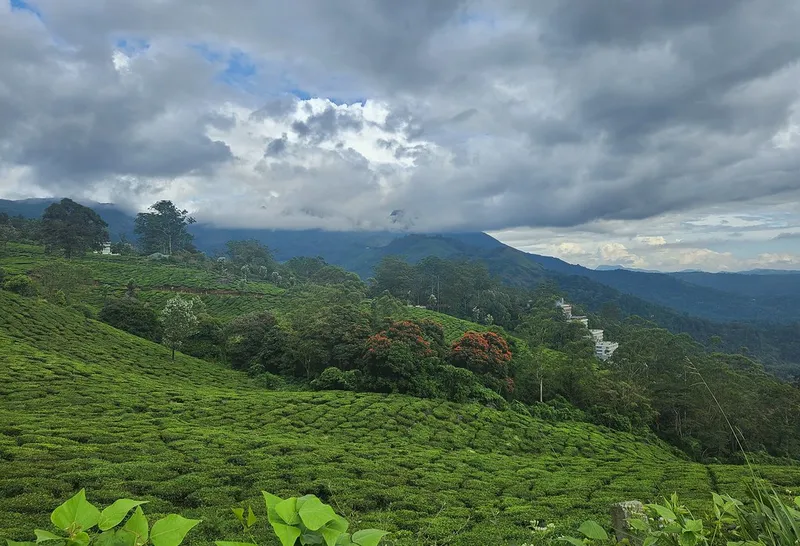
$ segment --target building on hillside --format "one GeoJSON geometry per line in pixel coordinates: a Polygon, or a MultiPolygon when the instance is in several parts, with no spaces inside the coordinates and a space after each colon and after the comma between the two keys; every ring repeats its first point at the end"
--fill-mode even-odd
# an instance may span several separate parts
{"type": "Polygon", "coordinates": [[[95,254],[110,255],[117,255],[112,252],[111,247],[111,243],[109,242],[104,242],[100,251],[94,251],[95,254]]]}
{"type": "Polygon", "coordinates": [[[574,323],[581,323],[588,331],[587,339],[591,338],[595,345],[595,356],[604,361],[611,357],[619,346],[619,343],[607,341],[604,340],[604,330],[600,329],[588,329],[588,317],[584,316],[572,316],[572,305],[568,303],[562,298],[554,304],[562,310],[567,321],[574,323]]]}
{"type": "Polygon", "coordinates": [[[556,306],[562,309],[562,311],[567,319],[570,319],[572,316],[572,305],[565,302],[562,297],[557,303],[556,301],[556,306]]]}
{"type": "Polygon", "coordinates": [[[584,316],[569,316],[568,319],[569,322],[577,322],[583,324],[584,327],[588,328],[588,317],[584,316]]]}
{"type": "Polygon", "coordinates": [[[611,357],[618,347],[620,343],[605,341],[595,343],[595,356],[600,359],[604,361],[611,357]]]}

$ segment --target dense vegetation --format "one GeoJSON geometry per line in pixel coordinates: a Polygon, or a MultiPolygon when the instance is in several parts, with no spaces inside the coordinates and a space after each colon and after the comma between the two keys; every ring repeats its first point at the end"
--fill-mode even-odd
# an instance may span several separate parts
{"type": "Polygon", "coordinates": [[[740,463],[747,452],[764,476],[783,489],[800,483],[800,388],[774,378],[744,350],[725,354],[722,336],[710,336],[707,347],[607,303],[588,322],[622,345],[610,361],[598,361],[586,327],[567,321],[555,304],[560,288],[541,281],[534,290],[505,283],[481,263],[428,257],[410,263],[387,256],[368,283],[320,258],[293,258],[281,264],[257,241],[229,241],[224,254],[210,258],[192,249],[186,212],[162,206],[142,223],[171,255],[82,256],[78,250],[50,248],[16,242],[29,227],[29,242],[41,241],[47,227],[21,221],[0,250],[0,358],[7,364],[0,372],[0,459],[11,474],[0,477],[0,534],[22,535],[18,522],[41,519],[52,502],[87,486],[106,504],[119,497],[147,498],[156,516],[177,508],[205,521],[204,540],[236,530],[219,519],[220,506],[252,501],[260,488],[291,495],[315,494],[358,524],[391,530],[396,544],[439,542],[471,544],[530,538],[529,521],[545,519],[564,529],[585,517],[602,517],[608,503],[626,496],[650,499],[679,489],[691,506],[715,491],[741,493],[746,468],[719,463],[740,463]],[[171,215],[176,225],[162,230],[163,214],[171,215]]]}
{"type": "MultiPolygon", "coordinates": [[[[122,497],[149,500],[148,512],[157,517],[174,511],[204,521],[188,539],[197,544],[221,537],[235,539],[238,528],[227,507],[257,502],[261,488],[283,495],[314,493],[361,528],[374,527],[391,530],[394,545],[450,540],[454,544],[483,544],[501,540],[527,540],[530,520],[551,521],[566,531],[588,516],[605,522],[608,503],[629,498],[653,499],[678,489],[695,509],[716,489],[742,495],[748,470],[742,466],[703,465],[687,461],[657,441],[578,422],[549,422],[516,412],[405,396],[335,392],[267,391],[245,375],[221,365],[177,354],[173,363],[168,349],[94,321],[68,308],[0,291],[0,349],[4,365],[0,370],[0,452],[4,468],[0,483],[0,535],[24,540],[33,525],[44,529],[50,509],[85,486],[102,505],[122,497]]],[[[758,471],[783,489],[800,487],[800,468],[762,465],[758,471]]]]}

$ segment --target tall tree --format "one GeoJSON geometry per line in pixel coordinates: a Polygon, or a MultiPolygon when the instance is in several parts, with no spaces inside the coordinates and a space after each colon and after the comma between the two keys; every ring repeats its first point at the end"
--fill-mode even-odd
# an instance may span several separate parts
{"type": "Polygon", "coordinates": [[[178,296],[168,300],[161,314],[161,320],[163,327],[163,332],[162,339],[172,350],[172,360],[174,360],[175,352],[188,337],[196,333],[198,329],[199,320],[196,312],[198,308],[202,309],[202,305],[198,299],[184,299],[178,296]]]}
{"type": "Polygon", "coordinates": [[[188,210],[179,210],[171,201],[162,200],[149,207],[150,212],[140,213],[136,215],[134,232],[140,237],[139,241],[143,252],[147,254],[157,252],[172,255],[174,251],[191,250],[193,237],[188,231],[188,225],[195,223],[195,219],[188,215],[188,210]]]}
{"type": "Polygon", "coordinates": [[[76,254],[81,254],[89,250],[100,250],[103,244],[108,240],[107,223],[93,210],[66,198],[57,203],[52,204],[43,212],[41,228],[43,241],[47,247],[63,250],[67,259],[76,254]]]}

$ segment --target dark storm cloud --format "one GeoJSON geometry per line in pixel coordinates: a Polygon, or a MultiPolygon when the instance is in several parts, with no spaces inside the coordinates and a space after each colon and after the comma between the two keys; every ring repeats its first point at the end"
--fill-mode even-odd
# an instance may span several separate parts
{"type": "MultiPolygon", "coordinates": [[[[611,0],[604,2],[573,0],[449,0],[293,2],[235,0],[223,6],[211,0],[117,2],[37,0],[47,31],[32,17],[0,17],[0,72],[7,87],[0,86],[0,159],[6,164],[31,166],[41,179],[97,179],[105,176],[172,177],[185,173],[210,173],[229,162],[234,139],[215,143],[205,135],[206,124],[222,132],[239,129],[211,114],[225,104],[248,105],[249,122],[279,127],[270,137],[258,136],[255,155],[267,157],[243,175],[268,177],[269,186],[284,184],[282,210],[310,210],[304,200],[326,194],[324,220],[339,216],[351,222],[384,221],[393,210],[403,210],[419,229],[497,229],[526,225],[574,226],[598,219],[632,220],[725,203],[741,203],[772,196],[797,200],[800,160],[795,141],[778,148],[772,138],[787,132],[800,108],[800,3],[783,0],[611,0]],[[206,43],[211,51],[243,51],[258,69],[250,98],[218,83],[220,67],[186,46],[206,43]],[[385,119],[368,121],[351,109],[314,106],[289,95],[378,99],[389,109],[385,119]],[[130,76],[113,68],[110,51],[118,37],[133,36],[153,44],[147,54],[131,60],[130,76]],[[403,167],[373,163],[352,151],[351,135],[373,133],[378,149],[403,162],[403,167]],[[324,155],[302,166],[284,164],[297,151],[324,155]],[[287,138],[273,138],[285,130],[292,136],[291,154],[285,154],[287,138]]],[[[213,174],[202,187],[213,192],[213,174]]]]}
{"type": "Polygon", "coordinates": [[[186,105],[186,91],[202,77],[203,67],[190,58],[165,52],[162,64],[142,65],[140,73],[149,82],[146,87],[125,81],[125,76],[115,69],[110,57],[110,49],[104,49],[107,56],[101,63],[95,50],[75,52],[58,47],[41,24],[30,15],[16,15],[0,20],[0,70],[4,85],[0,86],[0,162],[30,167],[41,184],[60,193],[75,187],[86,187],[109,176],[173,177],[189,173],[209,173],[214,166],[232,158],[228,144],[207,138],[204,124],[218,125],[225,122],[219,116],[209,117],[201,111],[180,115],[169,110],[186,105]]]}

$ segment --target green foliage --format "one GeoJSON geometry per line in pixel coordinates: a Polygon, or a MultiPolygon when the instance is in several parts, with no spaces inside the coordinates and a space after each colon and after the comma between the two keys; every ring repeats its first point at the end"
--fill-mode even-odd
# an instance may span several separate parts
{"type": "Polygon", "coordinates": [[[89,250],[100,250],[103,243],[108,240],[107,223],[92,209],[65,198],[58,203],[54,203],[47,207],[42,216],[41,231],[42,237],[46,246],[52,249],[63,250],[65,255],[68,259],[75,255],[82,254],[89,250]]]}
{"type": "MultiPolygon", "coordinates": [[[[61,533],[35,529],[36,543],[56,541],[67,546],[87,546],[91,543],[100,546],[144,546],[148,544],[155,546],[179,546],[189,531],[202,521],[187,519],[176,514],[171,514],[154,522],[151,529],[141,506],[147,502],[128,499],[118,499],[102,511],[86,500],[85,490],[81,489],[78,493],[56,508],[50,515],[51,524],[61,533]],[[121,525],[134,508],[135,512],[121,525]]],[[[8,540],[9,546],[21,544],[8,540]]]]}
{"type": "Polygon", "coordinates": [[[88,296],[93,284],[92,273],[91,269],[84,265],[57,260],[39,267],[32,274],[39,287],[40,294],[53,302],[59,301],[63,305],[83,302],[88,296]]]}
{"type": "Polygon", "coordinates": [[[274,315],[267,312],[259,312],[240,316],[229,323],[225,331],[227,356],[232,368],[243,370],[248,370],[255,375],[264,372],[276,373],[283,371],[286,365],[287,345],[287,335],[279,326],[274,315]]]}
{"type": "Polygon", "coordinates": [[[98,319],[114,327],[145,339],[159,343],[162,336],[162,324],[155,310],[147,304],[131,297],[123,297],[121,298],[111,298],[106,301],[98,315],[98,319]]]}
{"type": "Polygon", "coordinates": [[[712,508],[705,519],[695,516],[690,509],[680,503],[676,494],[660,503],[653,503],[645,505],[645,512],[628,520],[622,537],[609,537],[604,528],[595,521],[589,520],[582,523],[578,530],[584,538],[580,539],[568,536],[557,539],[578,546],[614,544],[630,544],[677,546],[790,546],[800,543],[800,497],[787,501],[774,492],[770,493],[762,486],[756,485],[752,491],[753,495],[751,501],[746,503],[728,495],[712,494],[712,508]]]}
{"type": "Polygon", "coordinates": [[[179,296],[177,296],[169,300],[161,312],[160,317],[162,325],[162,337],[165,344],[172,349],[172,357],[174,361],[175,350],[180,347],[187,338],[197,332],[199,321],[197,313],[202,311],[202,302],[197,299],[185,299],[179,296]]]}
{"type": "Polygon", "coordinates": [[[170,256],[174,253],[184,250],[192,250],[192,235],[188,233],[187,227],[195,222],[194,218],[188,216],[188,211],[179,209],[170,201],[162,200],[149,207],[150,212],[137,214],[135,221],[135,233],[140,237],[139,244],[141,250],[145,255],[159,252],[170,256]]]}
{"type": "MultiPolygon", "coordinates": [[[[324,503],[314,495],[306,495],[284,499],[262,490],[266,506],[268,521],[283,546],[326,544],[328,546],[377,546],[387,532],[374,529],[365,529],[352,534],[347,533],[349,522],[336,514],[332,507],[324,503]]],[[[244,531],[250,534],[250,530],[258,520],[250,507],[246,519],[242,508],[232,509],[244,531]]],[[[230,546],[241,543],[217,541],[217,546],[230,546]]]]}
{"type": "Polygon", "coordinates": [[[37,290],[33,281],[26,275],[10,275],[4,278],[2,285],[3,289],[20,295],[29,297],[37,295],[37,290]]]}
{"type": "Polygon", "coordinates": [[[335,367],[328,367],[315,379],[311,383],[312,388],[316,390],[340,390],[357,391],[361,383],[360,377],[361,373],[360,370],[355,370],[343,371],[335,367]]]}

